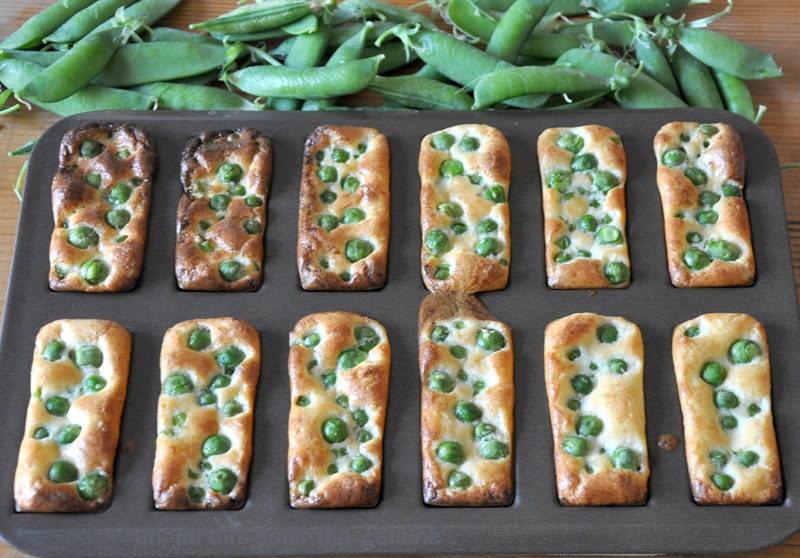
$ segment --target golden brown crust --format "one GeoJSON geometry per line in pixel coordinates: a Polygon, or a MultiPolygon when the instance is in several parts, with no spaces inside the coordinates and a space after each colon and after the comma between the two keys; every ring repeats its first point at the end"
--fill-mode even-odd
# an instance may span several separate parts
{"type": "Polygon", "coordinates": [[[58,169],[52,183],[52,204],[54,227],[51,237],[49,256],[50,261],[49,284],[54,291],[79,291],[100,292],[127,291],[134,287],[140,275],[144,253],[152,191],[152,182],[157,162],[155,143],[146,131],[136,125],[120,124],[86,123],[65,133],[60,145],[58,169]],[[82,277],[82,268],[94,259],[105,271],[89,281],[82,277]],[[97,156],[81,156],[81,146],[90,141],[102,146],[97,156]],[[91,230],[92,240],[70,238],[81,231],[91,230]],[[130,220],[106,220],[110,211],[116,216],[130,215],[130,220]],[[130,193],[127,199],[116,195],[126,187],[130,193]],[[117,229],[108,222],[117,223],[117,229]]]}
{"type": "Polygon", "coordinates": [[[152,479],[155,508],[163,510],[215,509],[236,509],[244,504],[247,492],[249,469],[252,453],[252,433],[256,390],[260,372],[261,355],[259,333],[242,319],[226,318],[188,320],[175,325],[165,333],[160,358],[162,388],[158,403],[158,433],[152,479]],[[207,438],[220,434],[230,440],[230,449],[220,454],[204,455],[203,446],[207,438]],[[225,370],[218,356],[232,347],[239,349],[244,359],[232,369],[225,370]],[[215,490],[213,479],[226,469],[236,475],[229,491],[215,490]],[[207,346],[195,350],[187,344],[195,330],[206,330],[210,340],[207,346]],[[174,377],[184,375],[190,382],[185,389],[175,389],[174,377]]]}
{"type": "Polygon", "coordinates": [[[271,140],[254,129],[242,128],[204,133],[192,138],[185,147],[181,163],[181,179],[184,191],[177,208],[177,232],[175,270],[179,287],[184,290],[203,291],[245,291],[258,289],[262,283],[264,256],[264,232],[266,228],[266,210],[272,171],[273,157],[271,140]],[[233,180],[220,179],[217,169],[226,164],[236,164],[242,171],[241,176],[233,180]],[[220,270],[221,266],[237,267],[227,277],[220,270]]]}
{"type": "Polygon", "coordinates": [[[478,124],[464,124],[447,128],[427,135],[421,141],[418,165],[421,184],[420,200],[422,241],[421,250],[422,281],[430,292],[454,292],[473,293],[500,290],[507,286],[511,256],[510,215],[508,200],[511,170],[511,153],[506,139],[500,131],[490,126],[478,124]],[[441,165],[454,163],[464,167],[454,176],[444,176],[440,173],[441,165]],[[447,236],[447,247],[443,250],[434,247],[429,241],[430,235],[447,236]],[[452,145],[437,148],[432,143],[435,137],[444,135],[452,137],[452,145]],[[496,225],[490,230],[478,229],[484,219],[492,219],[496,225]],[[462,143],[476,141],[471,145],[462,143]]]}
{"type": "Polygon", "coordinates": [[[290,336],[289,373],[291,393],[291,408],[289,418],[288,482],[291,507],[297,508],[325,508],[370,507],[377,505],[381,491],[383,464],[383,444],[391,358],[391,351],[386,331],[380,323],[363,315],[342,311],[332,311],[309,315],[298,321],[290,336]],[[341,420],[348,430],[345,439],[325,439],[322,426],[330,419],[341,420]],[[357,350],[362,360],[353,366],[348,365],[342,352],[357,350]]]}
{"type": "Polygon", "coordinates": [[[297,252],[298,269],[302,288],[306,290],[347,291],[379,289],[386,283],[387,275],[390,223],[390,156],[388,139],[376,129],[366,127],[325,125],[319,127],[306,139],[300,193],[297,252]],[[367,256],[354,261],[348,255],[347,244],[354,240],[367,241],[372,249],[367,256]],[[330,182],[323,181],[317,173],[322,168],[336,170],[336,179],[330,182]],[[320,218],[336,221],[326,227],[320,225],[320,218]],[[351,218],[352,211],[363,211],[363,216],[351,218]],[[346,160],[338,155],[347,153],[346,160]],[[323,199],[326,195],[336,199],[323,199]]]}
{"type": "Polygon", "coordinates": [[[514,374],[513,335],[509,327],[498,321],[476,297],[460,293],[429,294],[421,304],[419,316],[419,361],[421,380],[421,424],[423,497],[426,504],[437,506],[508,506],[514,501],[513,464],[513,442],[514,374]],[[442,443],[458,443],[463,451],[463,460],[445,461],[439,453],[442,443]],[[489,348],[478,342],[478,336],[493,331],[502,341],[489,348]],[[458,415],[455,410],[457,405],[475,405],[480,415],[458,415]],[[453,346],[465,347],[467,353],[462,357],[450,351],[453,346]],[[459,475],[464,484],[457,487],[459,475]]]}
{"type": "Polygon", "coordinates": [[[654,150],[657,161],[657,181],[662,203],[669,271],[672,284],[677,287],[705,287],[748,286],[755,280],[755,265],[747,205],[742,195],[745,177],[745,155],[741,139],[736,129],[724,123],[704,124],[689,122],[671,122],[661,128],[654,138],[654,150]],[[684,254],[690,250],[701,250],[710,261],[703,269],[691,270],[684,261],[684,254]],[[686,161],[676,166],[669,166],[663,163],[664,154],[673,149],[682,149],[686,156],[686,161]],[[719,257],[709,247],[709,242],[728,242],[738,254],[719,257]],[[685,174],[689,168],[702,171],[707,181],[696,186],[685,174]],[[703,211],[714,211],[718,217],[716,223],[703,224],[703,211]],[[701,236],[693,242],[687,241],[687,235],[701,236]],[[711,204],[707,199],[701,196],[711,196],[711,204]]]}
{"type": "Polygon", "coordinates": [[[627,170],[626,154],[618,134],[612,129],[597,124],[570,128],[549,128],[539,136],[537,146],[542,184],[547,282],[551,289],[583,289],[624,288],[630,284],[630,262],[626,237],[627,215],[625,197],[627,170]],[[573,161],[593,156],[597,163],[586,170],[573,170],[573,161]],[[580,138],[580,143],[562,147],[560,139],[569,135],[580,138]],[[551,174],[555,172],[565,172],[565,177],[560,184],[552,184],[551,174]],[[610,226],[619,237],[613,241],[603,240],[605,232],[611,231],[610,226]],[[584,219],[594,219],[590,226],[584,219]]]}
{"type": "Polygon", "coordinates": [[[21,444],[14,484],[16,510],[22,512],[82,512],[105,510],[112,502],[114,482],[114,465],[122,411],[126,394],[131,348],[131,337],[128,331],[117,323],[103,320],[78,319],[53,321],[40,330],[36,338],[31,374],[31,398],[28,406],[24,437],[21,444]],[[56,483],[47,478],[51,468],[56,461],[69,461],[77,470],[75,481],[56,483]],[[78,366],[71,356],[78,347],[94,346],[102,353],[102,362],[78,366]],[[95,498],[87,498],[88,494],[78,489],[89,475],[102,475],[107,482],[107,490],[95,498]],[[49,412],[47,403],[54,395],[69,400],[69,412],[60,416],[49,412]],[[63,343],[62,349],[53,360],[44,357],[47,346],[53,342],[63,343]],[[78,436],[71,441],[61,437],[68,429],[80,427],[78,436]],[[98,383],[93,377],[100,377],[106,384],[98,383]]]}
{"type": "Polygon", "coordinates": [[[692,493],[697,504],[718,505],[726,504],[745,505],[777,504],[783,500],[783,487],[778,449],[773,423],[769,350],[764,326],[749,315],[736,313],[713,313],[699,316],[676,327],[673,334],[672,353],[684,426],[685,449],[692,493]],[[750,362],[735,364],[730,356],[730,348],[736,342],[743,339],[755,342],[760,350],[750,362]],[[723,391],[736,395],[735,407],[719,406],[714,403],[723,391]],[[703,372],[709,362],[724,367],[725,375],[716,379],[703,372]],[[718,475],[725,475],[733,480],[733,486],[726,490],[720,489],[718,475]],[[746,456],[745,452],[755,452],[756,461],[748,466],[746,456]],[[713,461],[712,452],[717,456],[713,461]]]}
{"type": "Polygon", "coordinates": [[[593,313],[578,313],[553,321],[546,327],[544,354],[545,377],[553,437],[558,497],[562,505],[576,506],[597,505],[640,505],[647,501],[649,472],[643,388],[643,345],[638,326],[621,318],[601,316],[593,313]],[[615,451],[633,450],[637,458],[624,468],[614,461],[615,451]],[[600,342],[598,335],[600,327],[613,326],[617,332],[616,342],[600,342]],[[593,430],[590,422],[600,418],[600,427],[593,430]],[[565,448],[577,447],[584,445],[583,450],[570,452],[565,448]],[[611,363],[615,359],[624,359],[624,367],[619,361],[611,363]]]}

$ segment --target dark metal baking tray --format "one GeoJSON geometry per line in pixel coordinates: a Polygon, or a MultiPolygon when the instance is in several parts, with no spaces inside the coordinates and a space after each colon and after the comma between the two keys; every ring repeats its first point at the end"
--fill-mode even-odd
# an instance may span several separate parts
{"type": "Polygon", "coordinates": [[[597,109],[573,112],[441,112],[339,111],[319,113],[224,113],[114,112],[75,116],[58,122],[43,135],[31,156],[4,317],[0,353],[3,395],[0,411],[0,535],[27,553],[45,556],[193,557],[322,554],[698,553],[747,551],[776,544],[800,528],[800,510],[793,504],[800,484],[800,374],[800,326],[778,162],[770,141],[757,126],[730,113],[709,110],[631,111],[597,109]],[[510,283],[506,290],[480,295],[490,309],[514,329],[516,368],[515,501],[503,508],[431,508],[422,504],[417,351],[417,310],[426,293],[419,274],[419,182],[416,164],[421,137],[449,125],[473,122],[492,124],[505,134],[512,149],[512,255],[510,283]],[[289,330],[307,313],[336,309],[358,311],[381,321],[388,330],[393,353],[381,501],[376,508],[348,510],[293,510],[288,503],[286,460],[289,395],[287,365],[289,330]],[[54,319],[90,317],[116,320],[133,332],[134,350],[118,455],[115,498],[109,510],[95,514],[17,514],[13,504],[13,478],[29,393],[29,375],[34,338],[39,328],[54,319]],[[247,504],[238,511],[166,512],[153,509],[150,479],[156,436],[156,403],[159,392],[158,356],[164,331],[181,320],[230,315],[246,320],[261,332],[264,360],[257,398],[253,460],[247,504]],[[645,397],[652,472],[648,504],[637,507],[567,508],[557,502],[542,360],[543,330],[547,322],[581,310],[622,316],[640,325],[645,345],[645,397]],[[682,443],[674,452],[658,449],[658,436],[671,433],[682,441],[682,424],[670,354],[672,327],[703,312],[748,312],[765,324],[771,347],[774,407],[786,492],[783,504],[769,507],[700,507],[691,500],[682,443]],[[52,226],[49,191],[62,134],[85,121],[134,122],[153,134],[160,154],[143,272],[137,287],[126,294],[51,293],[47,284],[49,238],[52,226]],[[319,124],[373,125],[388,136],[391,148],[392,219],[388,283],[379,291],[343,293],[305,292],[300,288],[295,261],[298,191],[304,138],[319,124]],[[746,198],[750,211],[758,274],[754,286],[743,288],[679,290],[669,284],[651,141],[660,126],[671,120],[726,121],[741,131],[747,156],[746,198]],[[179,159],[187,139],[196,133],[251,125],[272,138],[276,158],[269,202],[264,285],[248,293],[194,293],[178,291],[173,274],[176,205],[180,192],[179,159]],[[545,127],[591,124],[609,125],[621,135],[628,157],[629,242],[632,261],[632,284],[628,289],[604,291],[551,291],[545,286],[541,199],[535,141],[545,127]]]}

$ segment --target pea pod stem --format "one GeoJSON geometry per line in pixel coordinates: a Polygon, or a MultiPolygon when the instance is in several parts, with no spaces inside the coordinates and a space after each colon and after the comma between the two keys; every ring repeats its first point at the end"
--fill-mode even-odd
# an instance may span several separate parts
{"type": "MultiPolygon", "coordinates": [[[[18,103],[6,108],[3,108],[8,100],[13,94],[13,92],[10,88],[0,93],[0,116],[4,116],[16,112],[20,109],[20,105],[18,103]]],[[[8,154],[11,155],[11,153],[8,154]]]]}
{"type": "Polygon", "coordinates": [[[15,31],[0,43],[0,49],[23,49],[35,47],[41,44],[43,38],[56,29],[80,10],[93,4],[97,0],[58,0],[26,21],[15,31]]]}
{"type": "Polygon", "coordinates": [[[31,153],[38,140],[38,138],[27,142],[23,145],[18,148],[12,150],[8,152],[8,156],[12,156],[23,155],[31,153]]]}
{"type": "Polygon", "coordinates": [[[29,164],[29,160],[26,160],[22,165],[21,169],[19,173],[13,190],[18,199],[21,201],[23,196],[23,186],[26,176],[29,164]]]}

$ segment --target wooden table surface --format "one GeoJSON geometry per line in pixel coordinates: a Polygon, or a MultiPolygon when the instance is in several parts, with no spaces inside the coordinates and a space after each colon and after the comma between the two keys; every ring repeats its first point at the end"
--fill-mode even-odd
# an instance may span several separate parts
{"type": "MultiPolygon", "coordinates": [[[[800,37],[796,27],[797,0],[736,0],[731,13],[711,27],[776,55],[776,60],[784,69],[785,77],[750,84],[755,102],[769,107],[760,125],[774,145],[781,165],[800,163],[800,59],[797,42],[800,37]]],[[[7,286],[20,205],[12,189],[26,157],[6,157],[6,153],[41,135],[59,117],[35,108],[31,110],[24,109],[13,115],[0,117],[0,317],[5,304],[7,286]]],[[[800,286],[800,169],[782,170],[783,185],[796,284],[800,286]]],[[[233,9],[237,5],[236,0],[186,0],[161,22],[165,25],[186,29],[189,23],[207,19],[233,9]]],[[[0,0],[0,38],[5,37],[28,18],[50,4],[52,0],[0,0]]],[[[783,556],[800,557],[800,532],[782,543],[758,553],[736,556],[783,556]]],[[[724,1],[714,0],[708,5],[693,6],[687,13],[691,19],[716,13],[727,5],[724,1]]],[[[27,555],[0,542],[0,558],[21,558],[27,555]]],[[[410,5],[413,0],[394,0],[399,4],[410,5]]],[[[4,484],[12,479],[0,479],[4,484]]],[[[11,460],[15,456],[3,456],[11,460]]]]}

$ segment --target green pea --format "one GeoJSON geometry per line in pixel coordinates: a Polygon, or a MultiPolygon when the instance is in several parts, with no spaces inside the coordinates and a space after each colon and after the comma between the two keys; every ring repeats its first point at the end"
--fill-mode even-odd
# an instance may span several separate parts
{"type": "Polygon", "coordinates": [[[739,249],[732,243],[725,240],[720,239],[716,240],[711,240],[708,244],[708,251],[712,257],[719,260],[728,262],[736,260],[740,255],[739,249]]]}
{"type": "Polygon", "coordinates": [[[223,280],[229,283],[235,282],[243,278],[247,272],[245,265],[239,261],[231,260],[220,263],[218,270],[220,276],[223,280]]]}
{"type": "Polygon", "coordinates": [[[576,427],[576,432],[581,436],[597,436],[602,432],[604,425],[603,421],[598,417],[590,415],[587,415],[580,418],[576,427]]]}
{"type": "Polygon", "coordinates": [[[89,366],[98,367],[103,363],[103,355],[101,350],[97,346],[91,345],[80,345],[70,355],[77,367],[89,366]]]}
{"type": "Polygon", "coordinates": [[[70,403],[66,398],[59,396],[50,396],[45,402],[45,408],[49,414],[56,416],[65,416],[70,408],[70,403]]]}
{"type": "Polygon", "coordinates": [[[354,331],[354,336],[358,344],[358,348],[362,351],[366,353],[376,346],[380,342],[380,338],[377,332],[372,328],[368,326],[357,326],[354,331]]]}
{"type": "Polygon", "coordinates": [[[227,194],[220,193],[215,195],[210,198],[209,202],[209,206],[212,210],[217,211],[225,211],[228,207],[231,201],[231,197],[227,194]]]}
{"type": "Polygon", "coordinates": [[[603,194],[608,194],[609,191],[619,185],[619,180],[613,173],[606,171],[595,171],[592,177],[592,185],[603,194]]]}
{"type": "Polygon", "coordinates": [[[80,269],[80,275],[89,285],[96,285],[102,283],[107,277],[109,273],[109,269],[103,261],[95,258],[88,261],[83,264],[80,269]]]}
{"type": "Polygon", "coordinates": [[[231,400],[226,403],[222,408],[222,414],[227,417],[231,417],[235,416],[244,412],[244,408],[242,404],[235,400],[231,400]]]}
{"type": "Polygon", "coordinates": [[[44,427],[38,427],[34,432],[32,437],[37,440],[45,439],[50,436],[49,435],[49,431],[44,427]]]}
{"type": "Polygon", "coordinates": [[[709,210],[700,211],[696,218],[699,223],[705,225],[711,225],[716,224],[719,218],[719,214],[714,210],[709,210]]]}
{"type": "Polygon", "coordinates": [[[311,402],[309,398],[305,396],[298,396],[298,397],[295,402],[298,406],[303,407],[307,407],[311,402]]]}
{"type": "Polygon", "coordinates": [[[437,211],[451,218],[455,219],[459,218],[463,216],[463,210],[459,203],[453,202],[442,202],[437,207],[437,211]]]}
{"type": "Polygon", "coordinates": [[[241,184],[235,184],[230,187],[228,191],[230,195],[235,196],[242,196],[246,194],[246,188],[241,184]]]}
{"type": "Polygon", "coordinates": [[[198,394],[197,401],[198,405],[202,406],[206,406],[215,405],[218,399],[216,395],[209,389],[204,389],[198,394]]]}
{"type": "Polygon", "coordinates": [[[185,412],[180,412],[176,414],[173,417],[172,421],[174,426],[183,426],[188,418],[185,412]]]}
{"type": "Polygon", "coordinates": [[[574,172],[582,172],[596,168],[598,163],[597,158],[591,153],[583,153],[585,154],[576,155],[572,160],[571,167],[574,172]]]}
{"type": "Polygon", "coordinates": [[[452,392],[455,388],[455,381],[449,373],[440,370],[436,370],[429,375],[428,384],[429,389],[446,393],[452,392]]]}
{"type": "Polygon", "coordinates": [[[556,142],[557,146],[575,154],[579,153],[584,148],[584,141],[582,137],[571,132],[564,132],[557,138],[556,142]]]}
{"type": "Polygon", "coordinates": [[[745,364],[750,362],[762,353],[758,344],[751,340],[741,339],[733,343],[729,348],[728,355],[731,362],[735,364],[745,364]]]}
{"type": "Polygon", "coordinates": [[[567,354],[567,359],[570,361],[574,361],[581,357],[581,351],[578,349],[574,349],[567,354]]]}
{"type": "Polygon", "coordinates": [[[725,381],[727,374],[726,369],[718,363],[714,362],[708,362],[703,367],[700,374],[702,379],[711,386],[717,387],[725,381]]]}
{"type": "Polygon", "coordinates": [[[71,443],[77,439],[81,432],[82,428],[80,425],[74,424],[69,424],[61,429],[56,435],[55,439],[58,443],[62,445],[66,445],[71,443]]]}
{"type": "Polygon", "coordinates": [[[344,441],[348,436],[349,432],[346,423],[341,418],[329,418],[324,421],[322,425],[322,435],[325,440],[330,443],[336,443],[344,441]]]}
{"type": "Polygon", "coordinates": [[[349,407],[349,398],[347,395],[343,394],[339,395],[336,399],[336,403],[340,406],[346,409],[347,408],[349,407]]]}
{"type": "Polygon", "coordinates": [[[322,374],[322,382],[324,389],[328,389],[334,386],[336,382],[337,378],[337,374],[335,370],[322,374]]]}
{"type": "Polygon", "coordinates": [[[496,204],[504,203],[506,199],[505,189],[500,185],[492,185],[483,190],[482,195],[484,198],[496,204]]]}
{"type": "Polygon", "coordinates": [[[741,187],[735,183],[729,182],[724,184],[722,188],[723,195],[726,197],[741,197],[741,187]]]}
{"type": "Polygon", "coordinates": [[[481,256],[486,257],[496,255],[502,251],[501,243],[493,237],[485,237],[480,239],[475,246],[474,251],[481,256]]]}
{"type": "Polygon", "coordinates": [[[564,170],[556,170],[550,172],[547,177],[546,180],[548,187],[553,189],[564,194],[571,184],[571,172],[564,170]]]}
{"type": "Polygon", "coordinates": [[[576,399],[570,399],[567,403],[567,407],[571,410],[576,411],[580,409],[581,408],[581,404],[580,400],[576,399]]]}
{"type": "Polygon", "coordinates": [[[746,450],[748,451],[741,452],[737,454],[737,461],[744,467],[748,468],[754,465],[759,461],[760,458],[757,452],[750,450],[746,450]]]}
{"type": "Polygon", "coordinates": [[[342,184],[343,189],[349,192],[355,192],[360,187],[361,183],[360,179],[357,176],[350,175],[343,179],[342,184]]]}
{"type": "Polygon", "coordinates": [[[331,159],[335,162],[340,163],[344,163],[348,161],[351,155],[344,149],[338,148],[332,151],[331,155],[331,159]]]}
{"type": "Polygon", "coordinates": [[[359,430],[356,436],[358,442],[361,443],[365,443],[373,439],[373,437],[371,433],[365,430],[359,430]]]}
{"type": "Polygon", "coordinates": [[[358,223],[362,221],[366,218],[366,213],[359,208],[349,208],[342,214],[342,222],[345,224],[353,224],[358,223]]]}
{"type": "Polygon", "coordinates": [[[457,419],[466,423],[473,422],[480,419],[482,416],[482,410],[476,405],[469,401],[462,401],[457,403],[454,409],[454,413],[457,419]]]}
{"type": "Polygon", "coordinates": [[[235,346],[231,346],[222,350],[216,354],[215,359],[225,374],[232,374],[239,365],[243,362],[246,357],[246,355],[243,350],[235,346]]]}
{"type": "Polygon", "coordinates": [[[231,439],[226,436],[217,434],[219,435],[213,435],[205,439],[202,445],[202,453],[204,457],[208,457],[227,453],[232,447],[231,439]]]}
{"type": "Polygon", "coordinates": [[[562,249],[563,250],[567,249],[571,244],[571,239],[567,236],[562,236],[554,242],[556,246],[562,249]]]}
{"type": "Polygon", "coordinates": [[[164,387],[164,393],[171,396],[177,396],[192,392],[194,389],[194,384],[188,375],[184,374],[174,374],[167,378],[164,387]]]}
{"type": "Polygon", "coordinates": [[[576,392],[582,395],[588,395],[594,389],[594,384],[591,378],[585,375],[578,374],[570,380],[570,384],[576,392]]]}
{"type": "Polygon", "coordinates": [[[473,433],[476,440],[483,440],[491,436],[497,430],[493,425],[486,423],[480,423],[475,426],[473,433]]]}
{"type": "Polygon", "coordinates": [[[479,348],[489,351],[497,351],[504,348],[506,344],[505,339],[501,332],[490,328],[481,328],[476,335],[476,343],[479,348]]]}
{"type": "Polygon", "coordinates": [[[298,483],[297,488],[298,492],[304,496],[308,496],[312,491],[315,487],[315,482],[309,478],[298,483]]]}
{"type": "Polygon", "coordinates": [[[712,483],[719,489],[724,491],[728,491],[734,486],[735,482],[733,478],[729,475],[723,473],[719,473],[712,476],[712,483]]]}
{"type": "Polygon", "coordinates": [[[697,336],[701,333],[700,332],[699,328],[696,326],[691,326],[685,329],[683,333],[685,337],[692,338],[697,336]]]}
{"type": "Polygon", "coordinates": [[[187,346],[194,351],[200,351],[209,347],[211,343],[211,335],[209,329],[202,327],[200,327],[193,330],[189,335],[187,341],[187,346]]]}
{"type": "Polygon", "coordinates": [[[347,259],[352,263],[354,263],[363,259],[373,252],[374,248],[372,244],[368,241],[363,239],[354,239],[347,242],[345,246],[345,254],[347,259]]]}
{"type": "Polygon", "coordinates": [[[639,467],[639,456],[634,450],[627,448],[618,448],[612,452],[611,459],[612,465],[616,468],[630,470],[637,470],[639,467]]]}
{"type": "Polygon", "coordinates": [[[725,467],[728,462],[728,453],[724,451],[720,450],[714,450],[709,453],[709,458],[716,467],[721,468],[725,467]]]}
{"type": "Polygon", "coordinates": [[[468,175],[468,178],[471,184],[475,185],[479,185],[483,183],[484,179],[482,175],[475,173],[476,174],[472,174],[468,175]]]}
{"type": "Polygon", "coordinates": [[[448,487],[456,489],[466,489],[470,487],[472,483],[472,480],[470,476],[460,471],[452,471],[448,477],[448,487]]]}
{"type": "Polygon", "coordinates": [[[351,369],[365,361],[367,358],[367,354],[358,349],[349,349],[342,352],[339,356],[337,361],[340,368],[345,369],[351,369]]]}
{"type": "Polygon", "coordinates": [[[596,338],[602,343],[613,343],[617,341],[618,337],[618,330],[614,325],[610,324],[603,324],[598,327],[596,333],[596,338]]]}
{"type": "Polygon", "coordinates": [[[577,436],[566,436],[561,445],[563,450],[569,454],[576,457],[580,457],[589,452],[589,443],[584,438],[577,436]]]}
{"type": "Polygon", "coordinates": [[[339,469],[337,465],[335,463],[331,463],[328,467],[326,471],[329,475],[333,475],[337,473],[338,473],[339,469]]]}
{"type": "Polygon", "coordinates": [[[235,182],[241,179],[243,174],[243,170],[241,166],[235,163],[224,163],[219,166],[216,175],[221,182],[235,182]]]}
{"type": "Polygon", "coordinates": [[[350,469],[354,472],[358,473],[362,473],[366,471],[372,467],[373,463],[370,459],[365,456],[356,455],[350,465],[350,469]]]}
{"type": "Polygon", "coordinates": [[[258,220],[254,219],[248,219],[242,225],[244,230],[249,234],[258,234],[262,232],[262,228],[261,224],[258,220]]]}
{"type": "Polygon", "coordinates": [[[451,134],[442,132],[434,135],[431,140],[431,145],[434,149],[441,150],[445,151],[450,149],[455,143],[455,137],[451,134]]]}
{"type": "Polygon", "coordinates": [[[489,440],[481,443],[479,447],[479,454],[483,459],[492,460],[498,460],[507,457],[509,453],[509,447],[506,443],[494,440],[489,440]]]}
{"type": "Polygon", "coordinates": [[[225,468],[214,470],[208,477],[208,484],[210,489],[218,493],[227,494],[233,490],[238,481],[238,477],[232,470],[225,468]]]}
{"type": "Polygon", "coordinates": [[[628,371],[628,364],[624,359],[618,358],[610,360],[608,365],[611,372],[617,374],[622,374],[628,371]]]}
{"type": "Polygon", "coordinates": [[[61,359],[66,348],[66,344],[62,341],[58,340],[55,340],[48,343],[45,347],[42,353],[42,357],[47,361],[54,362],[61,359]]]}
{"type": "Polygon", "coordinates": [[[221,375],[215,375],[209,385],[209,389],[221,389],[230,386],[232,382],[231,376],[221,375]]]}
{"type": "Polygon", "coordinates": [[[99,236],[95,230],[88,226],[79,226],[69,231],[68,236],[68,242],[77,248],[82,249],[86,249],[97,245],[99,241],[99,236]]]}
{"type": "Polygon", "coordinates": [[[747,411],[749,417],[753,417],[761,412],[761,410],[760,406],[755,403],[753,403],[748,406],[747,411]]]}
{"type": "Polygon", "coordinates": [[[446,340],[449,335],[449,329],[445,326],[437,325],[439,326],[435,326],[431,332],[430,337],[434,342],[440,343],[446,340]]]}
{"type": "Polygon", "coordinates": [[[85,394],[96,393],[102,390],[106,387],[107,383],[105,379],[99,376],[95,375],[92,375],[85,377],[81,384],[81,391],[85,394]]]}
{"type": "Polygon", "coordinates": [[[696,247],[691,247],[685,251],[682,258],[685,265],[690,269],[696,271],[706,268],[711,262],[710,254],[696,247]]]}
{"type": "Polygon", "coordinates": [[[701,205],[712,207],[721,199],[719,195],[711,191],[704,191],[700,193],[698,198],[701,205]]]}
{"type": "Polygon", "coordinates": [[[359,427],[364,427],[368,423],[369,419],[367,412],[363,409],[356,409],[352,414],[353,419],[359,427]]]}
{"type": "Polygon", "coordinates": [[[580,218],[578,222],[578,226],[581,231],[588,232],[596,232],[598,225],[598,221],[593,215],[587,214],[580,218]]]}
{"type": "Polygon", "coordinates": [[[452,230],[454,234],[459,235],[464,234],[467,230],[468,228],[466,224],[462,222],[453,222],[451,226],[451,230],[452,230]]]}
{"type": "Polygon", "coordinates": [[[85,180],[90,186],[96,189],[102,184],[102,178],[100,174],[95,173],[91,173],[85,176],[85,180]]]}
{"type": "Polygon", "coordinates": [[[196,486],[192,486],[187,490],[187,494],[191,502],[196,503],[201,503],[205,498],[205,491],[203,488],[196,486]]]}
{"type": "Polygon", "coordinates": [[[244,201],[247,207],[258,207],[262,205],[263,201],[261,197],[255,195],[251,195],[246,197],[244,201]]]}
{"type": "Polygon", "coordinates": [[[459,465],[463,463],[465,459],[465,453],[463,447],[458,442],[450,441],[442,442],[437,448],[436,453],[439,459],[448,463],[459,465]]]}
{"type": "Polygon", "coordinates": [[[689,243],[694,244],[702,242],[703,238],[704,238],[703,235],[695,231],[693,231],[686,234],[686,241],[689,243]]]}
{"type": "Polygon", "coordinates": [[[605,276],[612,285],[619,285],[627,282],[630,276],[630,269],[625,263],[613,261],[605,265],[603,272],[605,276]]]}
{"type": "Polygon", "coordinates": [[[449,351],[452,356],[458,359],[462,359],[466,358],[467,354],[467,349],[460,345],[455,345],[450,347],[449,351]]]}
{"type": "Polygon", "coordinates": [[[719,132],[718,128],[710,124],[701,124],[699,128],[702,133],[709,137],[713,137],[715,135],[719,132]]]}
{"type": "Polygon", "coordinates": [[[462,162],[455,160],[449,159],[444,161],[440,164],[439,173],[441,177],[448,178],[456,176],[460,176],[464,174],[464,167],[462,162]]]}
{"type": "Polygon", "coordinates": [[[732,392],[725,390],[717,390],[714,395],[714,403],[717,408],[726,409],[732,409],[739,406],[739,399],[737,395],[732,392]]]}
{"type": "Polygon", "coordinates": [[[302,341],[302,344],[307,347],[311,348],[315,347],[321,342],[321,338],[320,334],[316,332],[312,332],[305,336],[302,341]]]}
{"type": "Polygon", "coordinates": [[[325,183],[335,183],[338,179],[338,172],[335,166],[323,166],[317,170],[317,175],[320,180],[325,183]]]}
{"type": "Polygon", "coordinates": [[[596,241],[602,245],[607,245],[618,244],[622,242],[622,233],[617,227],[610,225],[605,225],[600,227],[596,234],[596,241]]]}
{"type": "Polygon", "coordinates": [[[477,232],[480,234],[490,234],[498,229],[498,223],[494,220],[490,218],[485,218],[478,223],[477,232]]]}
{"type": "Polygon", "coordinates": [[[738,420],[735,416],[729,415],[723,417],[720,422],[721,426],[724,430],[732,430],[738,426],[738,420]]]}
{"type": "Polygon", "coordinates": [[[350,273],[346,271],[340,273],[338,277],[343,281],[348,282],[346,281],[350,281],[352,277],[351,273],[350,273]]]}
{"type": "Polygon", "coordinates": [[[48,477],[50,481],[58,484],[72,482],[78,479],[78,471],[76,466],[70,462],[61,460],[53,463],[48,472],[48,477]]]}
{"type": "Polygon", "coordinates": [[[318,225],[328,232],[330,232],[335,229],[339,226],[339,222],[336,216],[332,215],[322,215],[318,220],[318,225]]]}
{"type": "Polygon", "coordinates": [[[450,268],[449,264],[444,264],[437,267],[433,275],[435,279],[442,280],[447,280],[450,276],[450,268]]]}
{"type": "Polygon", "coordinates": [[[708,180],[707,174],[703,170],[696,167],[688,167],[684,173],[687,178],[696,186],[700,186],[706,184],[708,180]]]}
{"type": "Polygon", "coordinates": [[[443,230],[436,229],[427,233],[425,237],[425,245],[434,254],[439,255],[447,252],[451,249],[449,238],[443,230]]]}
{"type": "Polygon", "coordinates": [[[95,157],[104,151],[105,147],[103,144],[95,140],[90,139],[85,141],[80,145],[79,150],[81,157],[91,158],[95,157]]]}
{"type": "Polygon", "coordinates": [[[681,149],[671,149],[665,152],[662,157],[662,163],[667,166],[672,167],[676,167],[681,165],[686,162],[687,156],[685,152],[681,149]]]}

